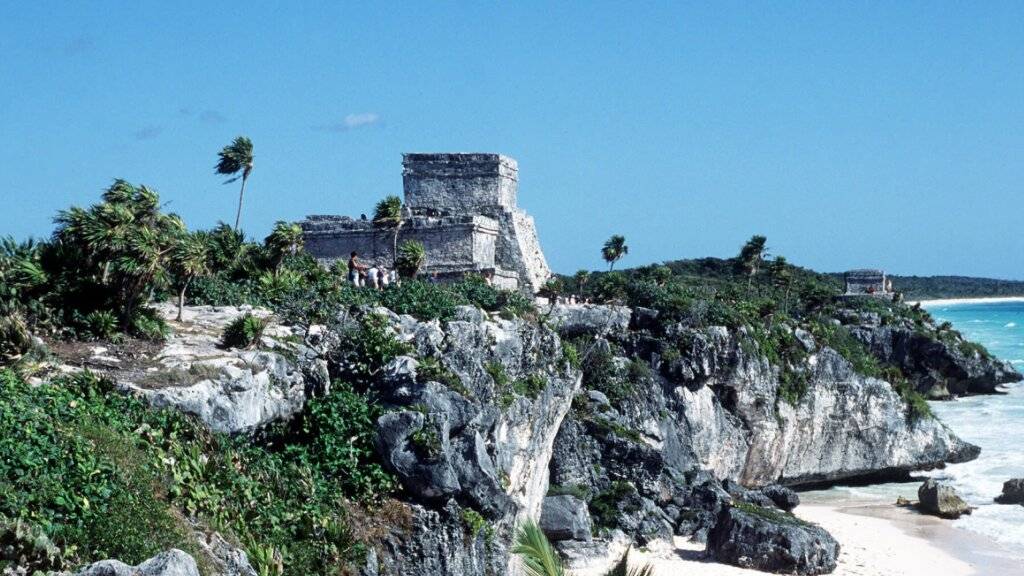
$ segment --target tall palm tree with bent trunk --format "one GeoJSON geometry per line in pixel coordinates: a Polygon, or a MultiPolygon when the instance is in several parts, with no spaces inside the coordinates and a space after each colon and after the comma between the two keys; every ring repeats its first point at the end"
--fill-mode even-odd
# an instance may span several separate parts
{"type": "Polygon", "coordinates": [[[246,182],[254,167],[253,145],[249,137],[239,136],[230,144],[224,147],[219,153],[219,160],[215,168],[217,174],[235,176],[225,181],[225,184],[241,179],[241,186],[234,230],[238,231],[246,182]]]}

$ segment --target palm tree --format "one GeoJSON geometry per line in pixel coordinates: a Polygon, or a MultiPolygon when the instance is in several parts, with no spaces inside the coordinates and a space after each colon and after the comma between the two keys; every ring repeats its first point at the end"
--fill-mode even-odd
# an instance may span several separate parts
{"type": "Polygon", "coordinates": [[[602,256],[605,261],[609,263],[609,272],[613,269],[615,263],[628,253],[629,248],[625,243],[625,238],[620,235],[612,235],[605,243],[602,249],[602,256]]]}
{"type": "Polygon", "coordinates": [[[398,240],[399,232],[403,224],[402,213],[403,207],[401,199],[397,196],[393,195],[389,195],[376,204],[373,220],[373,225],[382,228],[391,228],[393,231],[393,266],[397,267],[398,253],[398,240]]]}
{"type": "Polygon", "coordinates": [[[241,178],[241,187],[234,229],[238,230],[240,222],[240,217],[246,182],[252,171],[254,166],[253,145],[251,140],[244,136],[239,136],[230,144],[224,147],[219,153],[219,160],[215,168],[217,174],[235,176],[225,181],[225,185],[241,178]]]}
{"type": "Polygon", "coordinates": [[[738,257],[738,262],[748,275],[748,287],[753,278],[757,273],[766,255],[766,237],[762,235],[753,235],[751,239],[744,244],[738,257]]]}
{"type": "Polygon", "coordinates": [[[295,254],[303,247],[303,232],[301,226],[295,223],[288,223],[283,221],[279,221],[275,223],[272,233],[266,237],[265,244],[269,249],[273,256],[274,262],[274,276],[278,274],[281,266],[286,256],[295,254]]]}
{"type": "Polygon", "coordinates": [[[194,279],[209,273],[208,260],[208,246],[203,235],[196,233],[183,235],[171,256],[171,265],[177,279],[177,287],[179,291],[177,321],[182,321],[183,310],[187,290],[194,279]]]}
{"type": "Polygon", "coordinates": [[[590,272],[584,269],[580,269],[575,273],[574,278],[576,286],[577,291],[582,295],[584,289],[590,278],[590,272]]]}

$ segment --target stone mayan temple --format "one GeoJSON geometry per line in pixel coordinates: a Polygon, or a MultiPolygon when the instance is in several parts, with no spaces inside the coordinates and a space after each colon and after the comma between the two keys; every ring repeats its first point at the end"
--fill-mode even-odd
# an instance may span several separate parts
{"type": "MultiPolygon", "coordinates": [[[[447,281],[460,279],[467,273],[489,274],[497,287],[536,293],[551,274],[540,246],[533,219],[517,206],[518,168],[515,159],[496,154],[403,154],[403,171],[405,214],[398,241],[417,240],[426,248],[426,260],[421,274],[447,281]]],[[[301,222],[307,251],[323,263],[347,259],[352,251],[356,251],[362,260],[390,266],[393,260],[392,230],[374,227],[372,221],[344,216],[313,215],[301,222]]]]}

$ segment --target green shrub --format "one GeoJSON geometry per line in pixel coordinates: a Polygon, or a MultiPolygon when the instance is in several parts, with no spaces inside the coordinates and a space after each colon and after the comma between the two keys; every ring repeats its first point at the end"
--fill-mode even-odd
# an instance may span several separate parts
{"type": "Polygon", "coordinates": [[[583,378],[582,383],[583,387],[589,390],[596,390],[602,392],[614,403],[618,403],[628,398],[634,392],[633,383],[624,377],[615,361],[614,355],[605,349],[595,348],[588,354],[583,362],[583,378]]]}
{"type": "Polygon", "coordinates": [[[0,515],[37,525],[56,544],[73,554],[69,566],[115,556],[132,565],[174,546],[200,557],[184,513],[242,543],[249,552],[279,559],[287,574],[340,574],[361,558],[364,550],[348,523],[346,498],[373,502],[390,493],[395,484],[373,456],[374,423],[381,412],[364,397],[339,382],[329,396],[313,399],[301,421],[275,427],[259,442],[214,434],[178,412],[152,409],[140,399],[115,393],[112,384],[87,373],[58,381],[55,385],[32,388],[9,371],[0,371],[0,515]]]}
{"type": "Polygon", "coordinates": [[[25,323],[19,315],[11,314],[7,316],[0,316],[0,366],[18,359],[28,352],[32,347],[32,340],[25,323]]]}
{"type": "Polygon", "coordinates": [[[534,399],[546,388],[548,382],[546,378],[536,373],[533,373],[523,378],[516,380],[513,384],[513,391],[519,395],[534,399]]]}
{"type": "Polygon", "coordinates": [[[480,513],[471,508],[463,508],[461,514],[462,521],[467,531],[474,540],[477,537],[482,533],[487,543],[491,543],[495,535],[495,529],[480,513]]]}
{"type": "Polygon", "coordinates": [[[343,355],[338,361],[345,378],[359,389],[367,389],[375,383],[377,375],[387,363],[398,356],[412,353],[412,346],[398,341],[385,316],[372,313],[361,317],[357,328],[349,328],[342,332],[340,349],[343,355]]]}
{"type": "Polygon", "coordinates": [[[86,314],[84,320],[87,332],[91,338],[99,340],[105,340],[110,339],[116,335],[120,326],[117,318],[112,312],[105,310],[98,310],[86,314]]]}
{"type": "Polygon", "coordinates": [[[158,314],[154,309],[146,308],[139,311],[132,319],[130,330],[131,334],[141,339],[159,342],[165,340],[170,331],[165,321],[158,314]]]}
{"type": "Polygon", "coordinates": [[[444,385],[468,398],[472,398],[473,394],[462,382],[460,378],[453,372],[441,364],[437,358],[431,357],[419,359],[419,365],[417,369],[417,378],[420,383],[431,381],[437,382],[444,385]]]}
{"type": "Polygon", "coordinates": [[[221,343],[224,348],[236,348],[245,349],[254,347],[258,345],[268,324],[267,319],[254,316],[250,313],[246,313],[232,321],[226,326],[223,332],[221,343]]]}
{"type": "Polygon", "coordinates": [[[566,485],[561,485],[551,484],[548,489],[547,496],[551,496],[570,495],[584,501],[590,500],[591,495],[590,490],[587,486],[578,484],[566,485]]]}
{"type": "Polygon", "coordinates": [[[443,448],[441,439],[438,433],[437,426],[430,417],[426,415],[422,426],[410,435],[409,440],[415,452],[422,458],[426,460],[435,460],[441,456],[443,448]]]}
{"type": "Polygon", "coordinates": [[[335,482],[342,494],[358,500],[377,500],[391,493],[397,485],[393,477],[385,471],[376,458],[374,449],[375,423],[384,411],[369,399],[368,395],[356,392],[351,386],[343,382],[335,382],[328,396],[310,399],[296,430],[279,432],[273,443],[291,443],[288,453],[294,455],[296,459],[318,469],[323,476],[335,482]]]}
{"type": "Polygon", "coordinates": [[[594,519],[595,527],[604,528],[615,528],[620,511],[629,513],[638,510],[638,505],[631,503],[625,503],[628,498],[636,493],[635,487],[627,481],[615,481],[606,489],[597,494],[589,503],[589,510],[594,519]]]}
{"type": "Polygon", "coordinates": [[[404,278],[415,278],[425,262],[426,254],[423,244],[414,240],[405,240],[399,247],[396,262],[396,267],[400,275],[404,278]]]}
{"type": "Polygon", "coordinates": [[[574,369],[579,369],[581,366],[581,360],[579,351],[575,344],[571,342],[563,341],[562,345],[563,361],[570,367],[574,369]]]}
{"type": "Polygon", "coordinates": [[[448,320],[454,317],[456,306],[468,303],[463,299],[459,298],[457,294],[443,285],[411,280],[407,280],[398,285],[390,285],[387,289],[380,293],[379,303],[398,314],[408,314],[423,320],[435,319],[448,320]]]}

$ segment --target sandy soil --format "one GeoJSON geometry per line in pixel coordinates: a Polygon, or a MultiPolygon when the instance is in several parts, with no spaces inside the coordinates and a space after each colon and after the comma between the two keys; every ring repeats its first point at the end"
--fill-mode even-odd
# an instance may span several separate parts
{"type": "Polygon", "coordinates": [[[1003,302],[1024,302],[1024,297],[979,297],[976,298],[940,299],[930,300],[912,301],[907,303],[912,305],[918,303],[925,307],[929,307],[949,305],[966,304],[994,303],[1003,302]]]}
{"type": "MultiPolygon", "coordinates": [[[[798,506],[796,515],[825,527],[841,544],[841,552],[835,576],[1003,576],[1024,575],[1024,567],[1010,557],[994,542],[969,532],[951,527],[948,522],[887,504],[815,504],[798,506]]],[[[703,545],[677,538],[675,551],[645,552],[634,551],[631,555],[634,561],[652,563],[656,576],[686,575],[691,576],[746,576],[763,573],[714,563],[703,559],[703,545]]]]}

